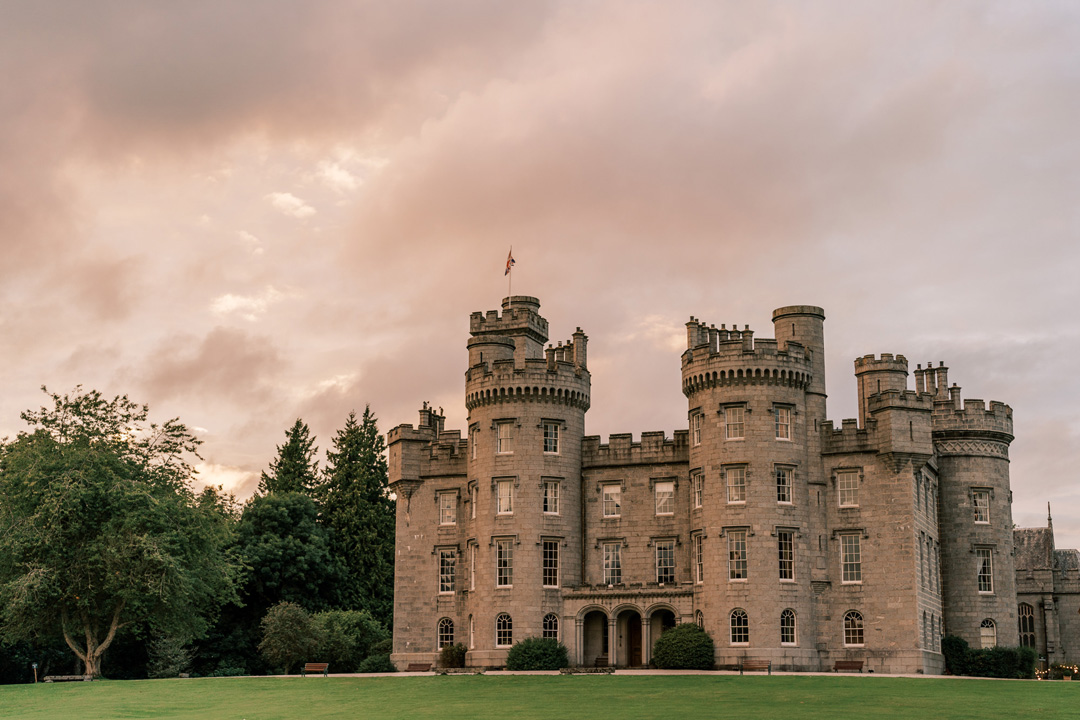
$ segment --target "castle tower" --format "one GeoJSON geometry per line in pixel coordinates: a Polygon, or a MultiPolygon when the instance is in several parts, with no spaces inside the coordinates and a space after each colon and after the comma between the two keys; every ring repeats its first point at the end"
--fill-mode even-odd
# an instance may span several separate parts
{"type": "Polygon", "coordinates": [[[503,299],[502,312],[473,313],[470,319],[469,367],[466,373],[466,407],[468,411],[467,501],[467,535],[464,562],[469,575],[463,613],[470,625],[468,665],[504,665],[510,641],[542,636],[553,615],[560,637],[572,637],[572,619],[563,619],[560,587],[580,583],[582,555],[581,443],[590,393],[586,336],[579,327],[569,340],[544,349],[548,336],[548,322],[538,314],[540,302],[534,297],[516,296],[503,299]]]}
{"type": "Polygon", "coordinates": [[[682,357],[682,385],[689,402],[692,548],[702,553],[702,577],[695,576],[695,608],[701,611],[705,628],[717,639],[717,663],[734,663],[746,652],[735,635],[743,626],[755,658],[769,658],[778,663],[805,667],[815,665],[812,579],[819,523],[813,514],[812,485],[824,482],[820,466],[818,428],[824,417],[823,310],[809,306],[791,306],[774,312],[775,339],[755,339],[751,330],[708,326],[693,318],[687,324],[688,348],[682,357]],[[801,641],[784,642],[786,628],[805,633],[801,641]]]}

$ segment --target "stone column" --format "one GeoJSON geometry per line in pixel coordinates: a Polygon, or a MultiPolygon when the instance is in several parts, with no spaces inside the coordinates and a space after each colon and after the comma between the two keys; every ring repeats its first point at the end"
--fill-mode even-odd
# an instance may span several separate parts
{"type": "Polygon", "coordinates": [[[651,648],[650,631],[651,623],[649,619],[642,615],[641,620],[642,629],[641,631],[642,653],[642,664],[647,667],[651,660],[651,648]]]}
{"type": "Polygon", "coordinates": [[[579,617],[575,619],[575,663],[578,667],[584,664],[584,619],[579,617]]]}
{"type": "Polygon", "coordinates": [[[608,649],[608,662],[610,667],[615,667],[617,663],[617,658],[616,654],[617,646],[617,620],[615,616],[610,616],[608,619],[609,628],[608,649]]]}

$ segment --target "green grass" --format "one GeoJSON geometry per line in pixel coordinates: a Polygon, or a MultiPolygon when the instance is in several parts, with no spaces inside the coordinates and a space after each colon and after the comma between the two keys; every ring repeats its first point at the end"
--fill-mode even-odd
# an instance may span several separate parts
{"type": "Polygon", "coordinates": [[[688,675],[684,676],[613,676],[470,676],[387,678],[236,678],[47,684],[0,687],[0,717],[24,720],[87,720],[127,718],[168,718],[208,720],[249,720],[355,718],[369,720],[392,718],[444,720],[601,718],[685,720],[734,718],[739,720],[873,718],[932,720],[1010,718],[1080,718],[1080,683],[862,677],[688,675]]]}

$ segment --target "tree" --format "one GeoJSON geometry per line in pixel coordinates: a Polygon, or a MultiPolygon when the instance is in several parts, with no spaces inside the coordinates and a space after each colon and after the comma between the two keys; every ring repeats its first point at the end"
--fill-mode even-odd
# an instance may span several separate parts
{"type": "Polygon", "coordinates": [[[148,409],[122,396],[107,401],[99,392],[77,389],[70,395],[50,394],[53,406],[20,415],[33,429],[3,443],[0,453],[0,632],[7,643],[60,637],[84,665],[86,675],[99,675],[102,656],[121,630],[133,624],[178,638],[194,638],[203,634],[220,603],[235,599],[236,567],[224,550],[230,534],[227,501],[212,490],[196,496],[190,486],[192,470],[185,457],[194,455],[199,442],[176,418],[161,425],[147,423],[148,409]]]}
{"type": "Polygon", "coordinates": [[[319,629],[312,617],[303,607],[294,603],[284,602],[271,607],[261,622],[263,638],[259,645],[259,649],[271,666],[280,669],[285,675],[298,663],[309,659],[320,645],[319,629]]]}
{"type": "Polygon", "coordinates": [[[343,428],[334,436],[332,449],[327,452],[327,464],[322,491],[323,519],[333,529],[334,554],[346,564],[348,578],[343,589],[345,605],[354,609],[366,609],[389,629],[392,623],[393,603],[395,519],[394,501],[389,496],[385,440],[377,428],[377,420],[367,405],[361,421],[357,423],[355,412],[350,413],[343,428]]]}
{"type": "Polygon", "coordinates": [[[257,494],[264,495],[277,493],[296,492],[311,495],[316,492],[318,467],[318,463],[314,458],[317,451],[307,425],[299,417],[291,428],[286,431],[286,443],[277,447],[278,455],[271,463],[269,472],[262,472],[257,494]]]}

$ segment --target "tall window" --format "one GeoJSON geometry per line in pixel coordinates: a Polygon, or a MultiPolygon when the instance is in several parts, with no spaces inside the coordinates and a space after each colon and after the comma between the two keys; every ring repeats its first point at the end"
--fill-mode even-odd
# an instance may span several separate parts
{"type": "Polygon", "coordinates": [[[674,482],[659,482],[655,484],[655,511],[656,515],[670,515],[674,513],[674,482]]]}
{"type": "Polygon", "coordinates": [[[559,540],[544,540],[542,548],[543,574],[543,586],[548,587],[559,587],[559,540]]]}
{"type": "Polygon", "coordinates": [[[468,619],[469,649],[475,649],[475,625],[473,615],[469,615],[468,619]]]}
{"type": "Polygon", "coordinates": [[[476,519],[476,510],[478,495],[478,483],[474,482],[469,485],[470,505],[470,515],[472,519],[476,519]]]}
{"type": "Polygon", "coordinates": [[[479,434],[479,428],[475,427],[470,429],[470,445],[471,459],[477,459],[477,449],[479,434]]]}
{"type": "Polygon", "coordinates": [[[837,482],[840,507],[857,507],[859,504],[859,473],[856,471],[844,471],[837,474],[837,482]]]}
{"type": "Polygon", "coordinates": [[[603,561],[604,583],[610,585],[622,583],[621,562],[621,543],[603,543],[603,561]]]}
{"type": "Polygon", "coordinates": [[[501,422],[497,424],[497,443],[496,450],[497,454],[508,454],[512,453],[512,438],[513,424],[510,422],[501,422]]]}
{"type": "Polygon", "coordinates": [[[456,563],[456,550],[452,549],[439,549],[439,593],[453,593],[455,589],[456,563]]]}
{"type": "Polygon", "coordinates": [[[777,503],[788,504],[792,503],[792,487],[793,469],[789,467],[776,466],[776,479],[777,503]]]}
{"type": "Polygon", "coordinates": [[[1033,607],[1029,604],[1025,603],[1021,603],[1018,607],[1019,641],[1021,646],[1035,648],[1035,627],[1033,607]]]}
{"type": "Polygon", "coordinates": [[[557,454],[560,452],[559,445],[559,439],[560,427],[558,423],[552,422],[543,422],[543,452],[547,454],[557,454]]]}
{"type": "Polygon", "coordinates": [[[513,539],[496,540],[496,587],[509,587],[513,585],[513,539]]]}
{"type": "Polygon", "coordinates": [[[675,540],[664,540],[655,542],[656,579],[658,583],[673,583],[675,580],[675,540]]]}
{"type": "Polygon", "coordinates": [[[978,592],[986,594],[993,593],[994,589],[993,582],[993,574],[992,551],[990,548],[976,548],[978,592]]]}
{"type": "Polygon", "coordinates": [[[443,648],[454,644],[454,623],[452,619],[448,618],[441,618],[438,624],[438,647],[443,648]]]}
{"type": "Polygon", "coordinates": [[[747,532],[743,530],[730,530],[727,532],[728,538],[729,562],[729,580],[747,580],[747,532]]]}
{"type": "Polygon", "coordinates": [[[748,644],[749,640],[749,626],[747,613],[742,608],[736,608],[730,612],[730,640],[731,644],[748,644]]]}
{"type": "Polygon", "coordinates": [[[441,525],[451,525],[456,523],[457,494],[453,492],[443,492],[438,495],[439,505],[439,516],[441,525]]]}
{"type": "Polygon", "coordinates": [[[475,544],[469,544],[469,570],[470,590],[475,590],[476,571],[477,563],[478,546],[475,544]]]}
{"type": "Polygon", "coordinates": [[[513,510],[513,500],[514,480],[499,480],[497,483],[497,514],[512,514],[513,510]]]}
{"type": "Polygon", "coordinates": [[[701,472],[695,472],[691,478],[693,498],[694,508],[701,508],[703,504],[704,482],[704,474],[701,472]]]}
{"type": "Polygon", "coordinates": [[[781,440],[791,440],[791,408],[777,405],[774,409],[775,423],[775,438],[781,440]]]}
{"type": "Polygon", "coordinates": [[[780,640],[782,645],[797,645],[797,638],[796,615],[792,609],[786,609],[781,613],[780,624],[780,640]]]}
{"type": "Polygon", "coordinates": [[[605,485],[602,489],[603,501],[602,499],[603,513],[603,517],[619,517],[621,514],[621,487],[617,485],[605,485]]]}
{"type": "Polygon", "coordinates": [[[840,535],[841,547],[842,583],[861,583],[861,549],[860,545],[861,537],[858,533],[846,533],[840,535]]]}
{"type": "Polygon", "coordinates": [[[699,413],[694,413],[691,417],[692,443],[696,447],[701,444],[703,418],[703,414],[699,413]]]}
{"type": "Polygon", "coordinates": [[[986,490],[973,490],[974,516],[975,523],[983,523],[988,524],[990,521],[990,492],[986,490]]]}
{"type": "Polygon", "coordinates": [[[991,619],[987,618],[982,621],[980,625],[980,635],[981,647],[985,649],[995,647],[997,638],[996,633],[996,623],[991,619]]]}
{"type": "Polygon", "coordinates": [[[786,530],[778,530],[777,535],[779,578],[782,581],[794,581],[794,532],[786,530]]]}
{"type": "Polygon", "coordinates": [[[742,406],[730,406],[725,408],[725,436],[727,440],[738,439],[744,438],[744,412],[745,408],[742,406]]]}
{"type": "Polygon", "coordinates": [[[864,646],[863,617],[860,612],[852,610],[845,613],[843,620],[844,626],[844,646],[864,646]]]}
{"type": "Polygon", "coordinates": [[[543,512],[547,514],[559,514],[560,490],[560,484],[558,481],[544,480],[543,512]]]}
{"type": "Polygon", "coordinates": [[[699,532],[692,536],[692,542],[695,570],[695,583],[703,583],[703,533],[699,532]]]}
{"type": "Polygon", "coordinates": [[[502,613],[496,617],[496,647],[510,647],[513,643],[513,635],[512,620],[510,614],[502,613]]]}
{"type": "Polygon", "coordinates": [[[700,609],[695,612],[695,623],[700,628],[704,629],[704,618],[703,613],[700,609]]]}
{"type": "Polygon", "coordinates": [[[746,471],[744,467],[729,467],[724,470],[726,476],[728,495],[728,503],[738,503],[745,502],[746,498],[746,471]]]}
{"type": "Polygon", "coordinates": [[[544,638],[559,639],[559,619],[557,615],[553,613],[549,613],[544,616],[542,623],[542,637],[544,638]]]}

